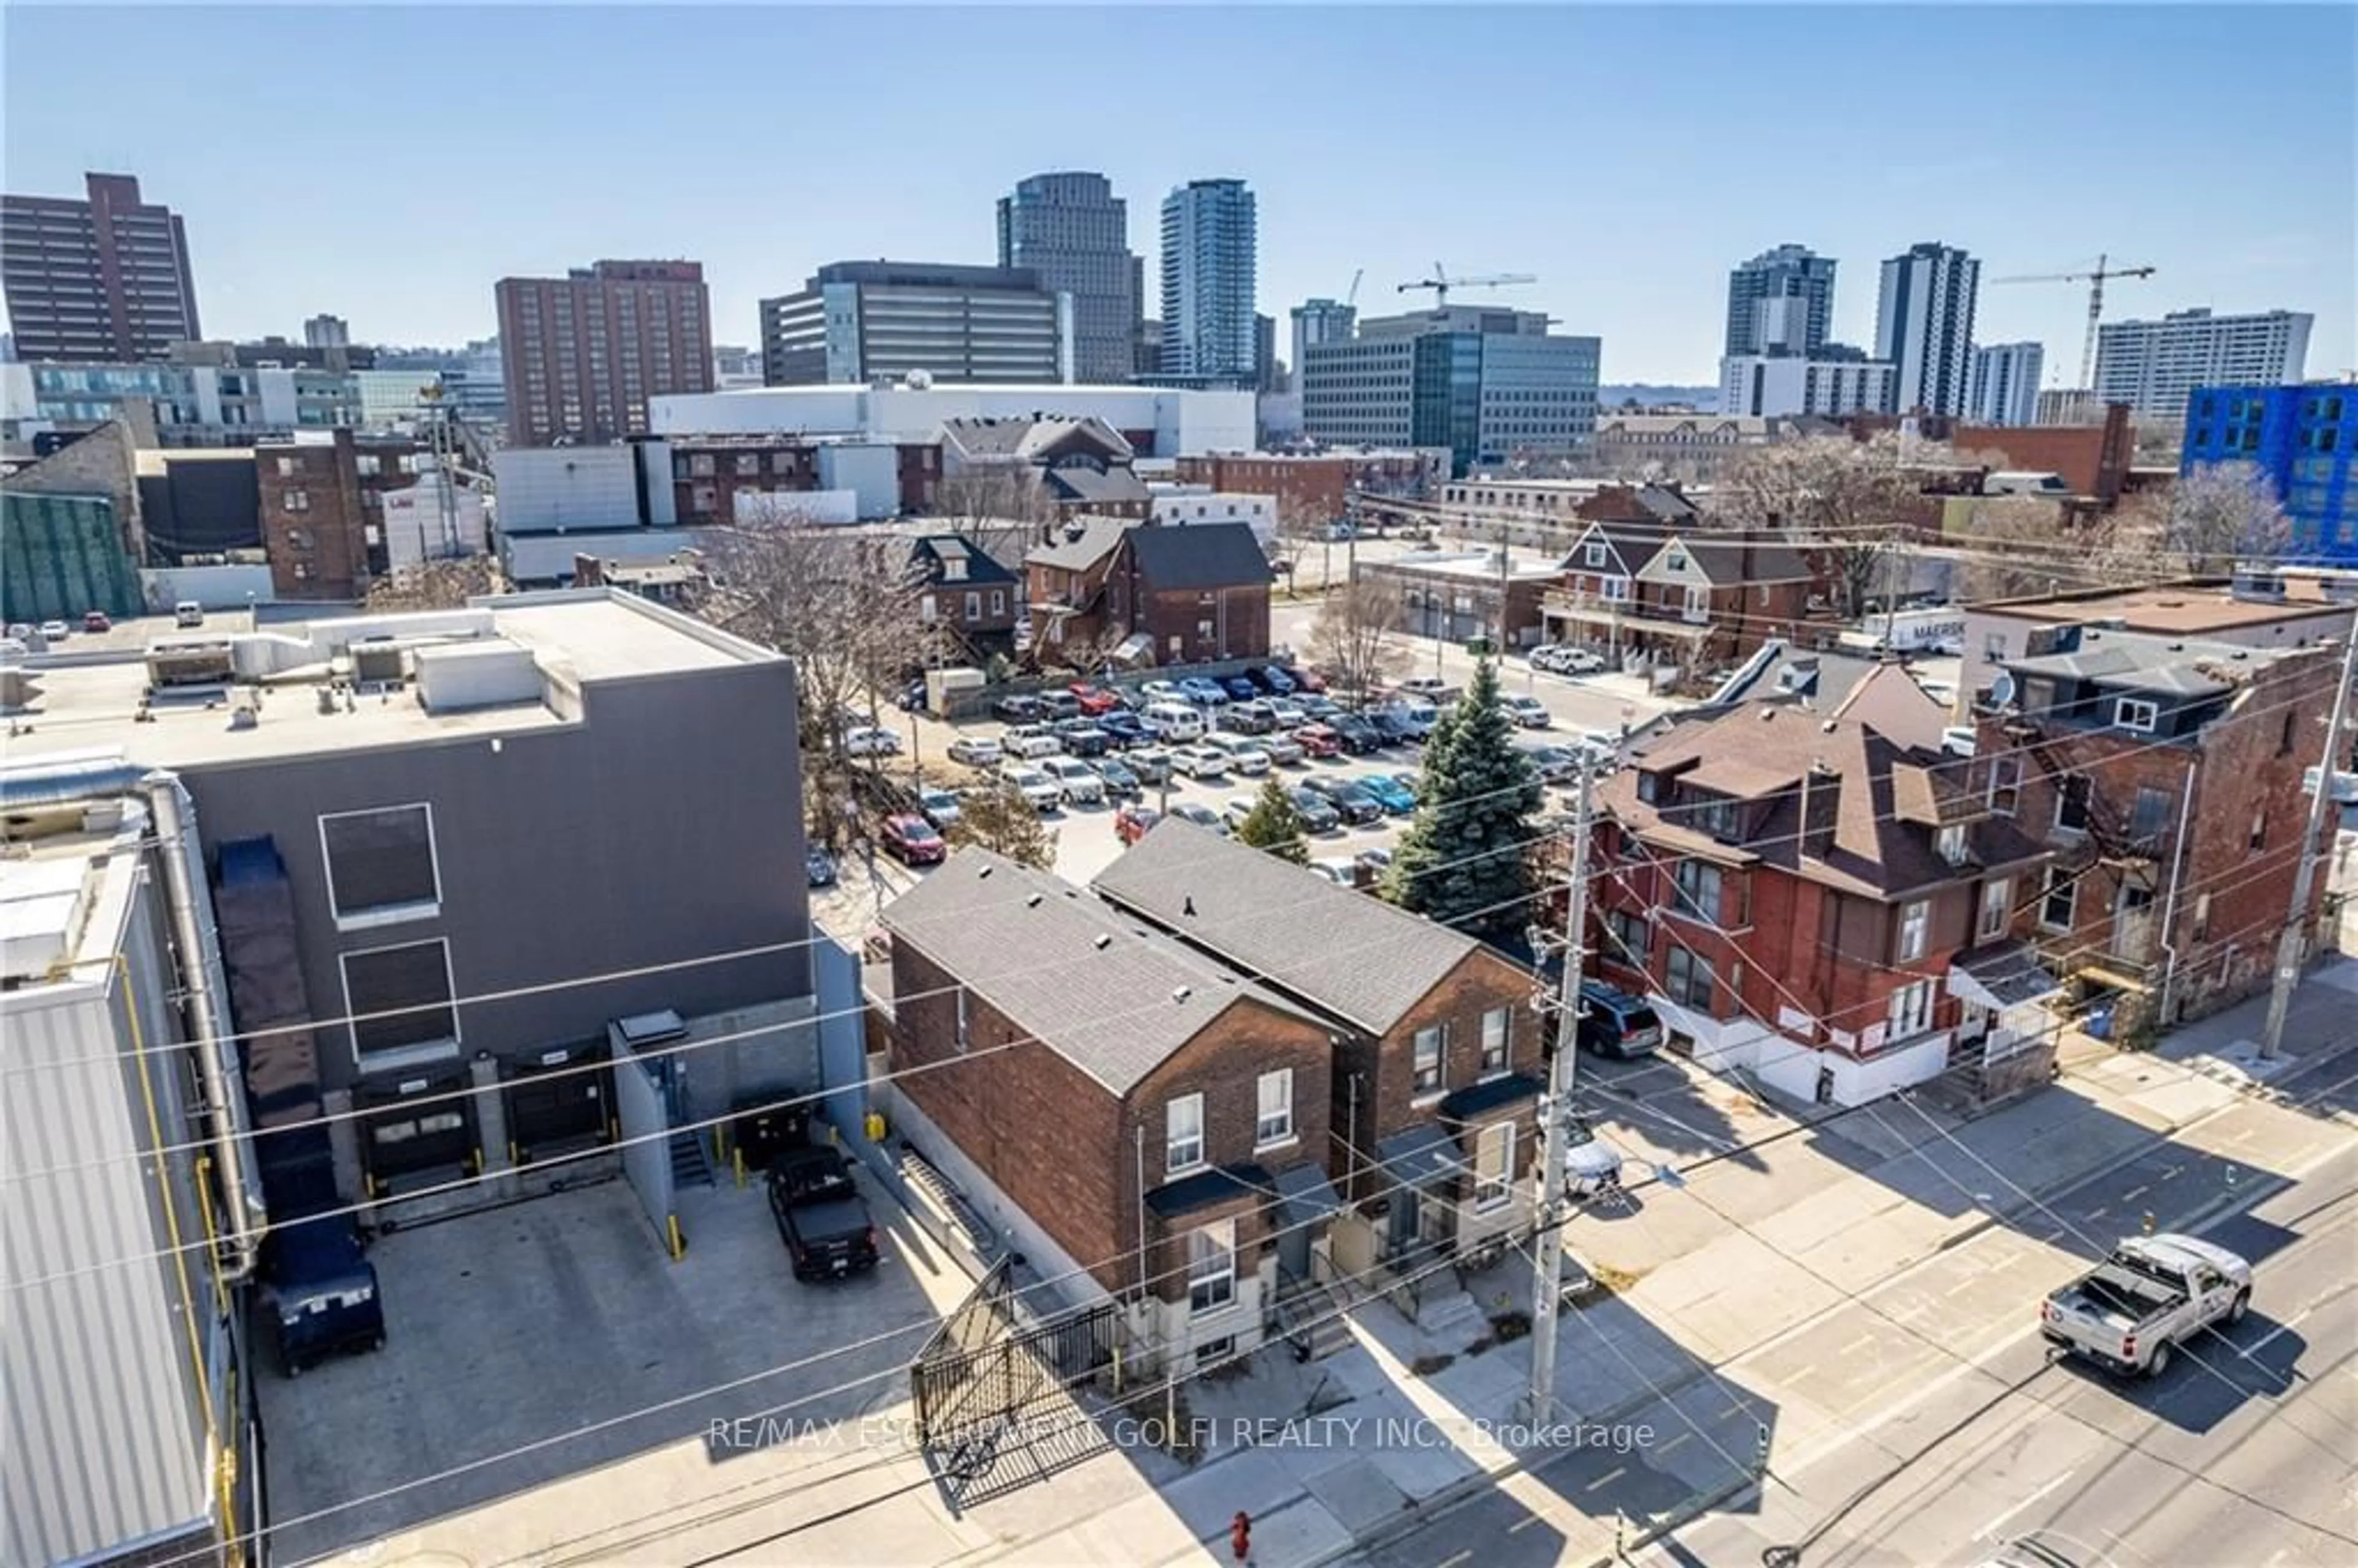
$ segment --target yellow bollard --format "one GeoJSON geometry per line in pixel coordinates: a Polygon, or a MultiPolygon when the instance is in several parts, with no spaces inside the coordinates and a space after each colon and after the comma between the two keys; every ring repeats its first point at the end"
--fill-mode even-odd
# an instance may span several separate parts
{"type": "Polygon", "coordinates": [[[677,1261],[684,1258],[685,1241],[676,1213],[667,1216],[668,1239],[673,1260],[677,1261]]]}
{"type": "Polygon", "coordinates": [[[736,1185],[741,1189],[746,1185],[746,1169],[741,1146],[732,1150],[732,1158],[736,1185]]]}
{"type": "Polygon", "coordinates": [[[880,1143],[885,1141],[887,1130],[885,1119],[880,1111],[870,1109],[864,1119],[865,1132],[870,1141],[880,1143]]]}
{"type": "Polygon", "coordinates": [[[1119,1397],[1122,1390],[1123,1383],[1123,1352],[1120,1346],[1117,1345],[1112,1348],[1112,1363],[1115,1396],[1119,1397]]]}

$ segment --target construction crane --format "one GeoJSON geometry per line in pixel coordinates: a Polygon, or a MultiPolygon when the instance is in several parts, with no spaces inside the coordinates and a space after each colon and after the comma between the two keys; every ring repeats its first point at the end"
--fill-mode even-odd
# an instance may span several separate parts
{"type": "Polygon", "coordinates": [[[2086,282],[2090,285],[2087,323],[2078,384],[2075,390],[2084,394],[2093,394],[2093,377],[2105,282],[2112,279],[2150,277],[2158,269],[2148,266],[2110,268],[2108,256],[2100,254],[2092,271],[2051,275],[2023,275],[1992,280],[1996,284],[2086,282]]]}
{"type": "Polygon", "coordinates": [[[1344,303],[1347,308],[1355,308],[1356,297],[1364,276],[1364,268],[1356,269],[1353,280],[1344,303]]]}
{"type": "Polygon", "coordinates": [[[1436,262],[1430,278],[1401,284],[1398,291],[1403,293],[1428,289],[1434,295],[1433,305],[1436,313],[1446,307],[1450,289],[1463,287],[1488,287],[1535,283],[1539,280],[1532,275],[1505,274],[1466,277],[1450,277],[1440,262],[1436,262]]]}

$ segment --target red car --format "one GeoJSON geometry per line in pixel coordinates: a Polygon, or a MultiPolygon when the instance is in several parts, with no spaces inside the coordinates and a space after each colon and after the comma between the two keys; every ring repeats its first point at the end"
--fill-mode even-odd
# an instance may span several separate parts
{"type": "Polygon", "coordinates": [[[946,858],[946,845],[936,830],[924,817],[912,814],[900,814],[887,817],[882,826],[881,841],[885,850],[905,865],[914,866],[938,864],[946,858]]]}
{"type": "Polygon", "coordinates": [[[103,611],[92,610],[87,612],[82,620],[84,633],[96,633],[109,632],[112,626],[111,620],[103,611]]]}
{"type": "Polygon", "coordinates": [[[1292,738],[1301,746],[1307,756],[1324,759],[1342,755],[1344,744],[1340,736],[1326,725],[1314,723],[1299,727],[1292,732],[1292,738]]]}
{"type": "Polygon", "coordinates": [[[1071,683],[1067,689],[1078,703],[1080,714],[1089,717],[1098,717],[1115,710],[1122,706],[1120,697],[1113,693],[1085,682],[1071,683]]]}
{"type": "Polygon", "coordinates": [[[1156,809],[1135,804],[1122,806],[1116,813],[1113,825],[1118,839],[1126,846],[1136,844],[1160,818],[1161,815],[1156,809]]]}
{"type": "Polygon", "coordinates": [[[1313,694],[1324,694],[1327,689],[1327,681],[1307,665],[1291,666],[1287,672],[1294,682],[1297,690],[1313,694]]]}

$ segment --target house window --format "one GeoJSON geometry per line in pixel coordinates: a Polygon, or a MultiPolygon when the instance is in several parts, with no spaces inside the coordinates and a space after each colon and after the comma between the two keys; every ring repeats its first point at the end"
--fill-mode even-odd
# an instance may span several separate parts
{"type": "Polygon", "coordinates": [[[981,597],[979,591],[969,591],[964,597],[964,611],[966,619],[971,621],[979,619],[980,615],[981,597]]]}
{"type": "Polygon", "coordinates": [[[1176,1173],[1194,1169],[1204,1162],[1204,1102],[1201,1093],[1178,1097],[1166,1104],[1166,1173],[1176,1173]]]}
{"type": "Polygon", "coordinates": [[[758,477],[760,472],[760,455],[756,453],[740,453],[735,456],[735,473],[741,477],[758,477]]]}
{"type": "Polygon", "coordinates": [[[2051,866],[2046,870],[2042,889],[2039,922],[2043,929],[2060,932],[2070,932],[2075,925],[2076,874],[2061,867],[2051,866]]]}
{"type": "Polygon", "coordinates": [[[2207,892],[2198,896],[2192,914],[2192,938],[2200,942],[2207,937],[2210,917],[2212,895],[2207,892]]]}
{"type": "Polygon", "coordinates": [[[1706,861],[1690,859],[1678,861],[1674,872],[1674,881],[1685,908],[1680,913],[1690,913],[1704,921],[1716,922],[1721,909],[1722,872],[1719,867],[1706,861]]]}
{"type": "Polygon", "coordinates": [[[1506,1073],[1510,1064],[1510,1009],[1502,1006],[1487,1011],[1482,1016],[1481,1051],[1479,1071],[1486,1076],[1506,1073]]]}
{"type": "Polygon", "coordinates": [[[1929,945],[1930,900],[1916,900],[1902,905],[1899,912],[1897,959],[1901,962],[1921,960],[1929,945]]]}
{"type": "Polygon", "coordinates": [[[2015,815],[2019,795],[2022,769],[2021,757],[2011,754],[2002,754],[1992,757],[1990,764],[1988,803],[1994,815],[2011,817],[2015,815]]]}
{"type": "Polygon", "coordinates": [[[1192,1314],[1203,1314],[1217,1312],[1235,1303],[1235,1221],[1228,1218],[1197,1228],[1189,1233],[1188,1250],[1189,1306],[1192,1314]]]}
{"type": "Polygon", "coordinates": [[[968,562],[961,557],[947,557],[941,561],[943,581],[958,582],[968,579],[968,562]]]}
{"type": "Polygon", "coordinates": [[[1436,1095],[1443,1090],[1444,1079],[1444,1065],[1445,1026],[1436,1025],[1418,1030],[1412,1038],[1412,1092],[1419,1097],[1436,1095]]]}
{"type": "Polygon", "coordinates": [[[2006,636],[2003,632],[1990,632],[1985,633],[1985,644],[1983,657],[1984,663],[1994,664],[2002,662],[2006,655],[2006,636]]]}
{"type": "Polygon", "coordinates": [[[362,454],[356,457],[356,473],[362,477],[375,477],[381,473],[381,459],[375,454],[362,454]]]}
{"type": "Polygon", "coordinates": [[[1606,601],[1612,603],[1626,603],[1631,597],[1631,582],[1626,576],[1605,577],[1601,583],[1601,597],[1606,601]]]}
{"type": "Polygon", "coordinates": [[[1510,1120],[1482,1128],[1477,1136],[1474,1163],[1473,1205],[1478,1210],[1493,1209],[1508,1202],[1511,1195],[1516,1127],[1510,1120]]]}
{"type": "Polygon", "coordinates": [[[277,475],[282,478],[292,477],[297,472],[297,463],[294,458],[282,456],[276,460],[277,475]]]}
{"type": "Polygon", "coordinates": [[[2153,839],[2161,834],[2168,821],[2171,802],[2171,794],[2168,790],[2152,786],[2140,786],[2136,795],[2130,827],[2131,838],[2140,840],[2153,839]]]}
{"type": "Polygon", "coordinates": [[[1910,1039],[1924,1033],[1931,1025],[1932,986],[1930,980],[1918,980],[1892,993],[1889,1003],[1887,1044],[1895,1044],[1910,1039]]]}
{"type": "Polygon", "coordinates": [[[1585,563],[1590,568],[1603,568],[1609,559],[1607,548],[1602,542],[1592,542],[1585,546],[1585,563]]]}
{"type": "Polygon", "coordinates": [[[2264,806],[2255,811],[2247,841],[2249,849],[2257,850],[2265,849],[2266,835],[2266,812],[2264,806]]]}
{"type": "Polygon", "coordinates": [[[994,617],[1003,616],[1008,611],[1005,589],[993,589],[990,594],[990,614],[994,617]]]}
{"type": "Polygon", "coordinates": [[[2064,773],[2059,780],[2054,827],[2060,831],[2081,833],[2085,831],[2088,824],[2091,781],[2087,775],[2080,773],[2064,773]]]}
{"type": "Polygon", "coordinates": [[[447,941],[438,938],[396,946],[343,953],[340,960],[356,1058],[363,1068],[401,1061],[457,1055],[460,1039],[447,941]]]}
{"type": "Polygon", "coordinates": [[[1259,1075],[1257,1085],[1258,1113],[1255,1147],[1264,1149],[1292,1141],[1294,1136],[1293,1109],[1294,1071],[1290,1067],[1259,1075]]]}
{"type": "Polygon", "coordinates": [[[1942,827],[1935,834],[1935,851],[1944,862],[1952,865],[1962,864],[1967,857],[1966,830],[1962,824],[1942,827]]]}
{"type": "Polygon", "coordinates": [[[1665,557],[1665,570],[1674,574],[1683,573],[1687,568],[1687,558],[1681,553],[1673,552],[1665,557]]]}
{"type": "Polygon", "coordinates": [[[2122,698],[2115,701],[2115,722],[2116,727],[2142,733],[2153,733],[2158,717],[2158,707],[2153,701],[2136,698],[2122,698]]]}
{"type": "Polygon", "coordinates": [[[1985,941],[1996,938],[2004,935],[2009,924],[2011,910],[2011,879],[1997,879],[1984,884],[1976,925],[1976,940],[1985,941]]]}
{"type": "Polygon", "coordinates": [[[1671,1000],[1682,1006],[1708,1013],[1712,1010],[1714,976],[1711,963],[1683,947],[1672,946],[1666,968],[1666,991],[1671,1000]]]}
{"type": "Polygon", "coordinates": [[[439,914],[440,892],[430,806],[418,804],[321,816],[319,825],[330,907],[339,929],[346,930],[434,916],[439,914]]]}
{"type": "Polygon", "coordinates": [[[283,493],[282,505],[284,510],[290,513],[306,512],[308,506],[308,492],[300,489],[289,489],[283,493]]]}
{"type": "Polygon", "coordinates": [[[1612,955],[1642,970],[1649,965],[1651,926],[1643,915],[1631,910],[1615,909],[1607,912],[1606,929],[1616,949],[1612,955]]]}

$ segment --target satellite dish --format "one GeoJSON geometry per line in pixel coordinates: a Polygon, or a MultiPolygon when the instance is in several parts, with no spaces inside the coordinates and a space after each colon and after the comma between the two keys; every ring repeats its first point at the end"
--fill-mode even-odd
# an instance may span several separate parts
{"type": "Polygon", "coordinates": [[[2012,703],[2016,694],[2016,683],[2011,674],[2002,670],[1996,675],[1988,690],[1993,705],[2003,706],[2012,703]]]}

